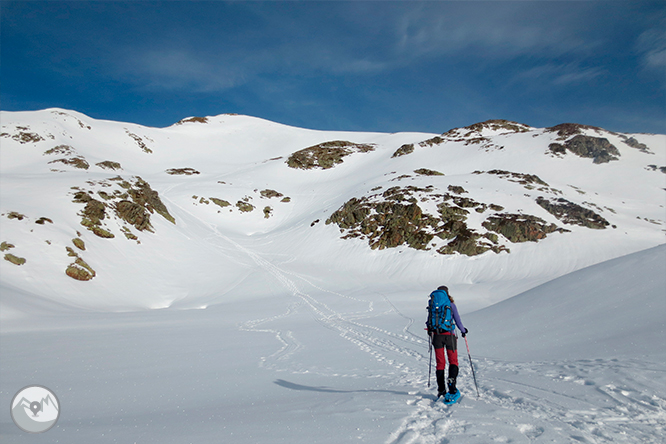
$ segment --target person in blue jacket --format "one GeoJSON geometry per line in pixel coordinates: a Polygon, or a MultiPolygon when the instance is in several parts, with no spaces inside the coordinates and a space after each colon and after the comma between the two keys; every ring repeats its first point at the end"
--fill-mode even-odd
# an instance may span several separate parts
{"type": "MultiPolygon", "coordinates": [[[[444,396],[445,402],[455,402],[461,397],[460,393],[456,387],[456,382],[458,374],[457,336],[454,327],[454,331],[446,331],[442,330],[436,331],[428,330],[435,351],[436,361],[436,377],[438,388],[438,396],[444,396]],[[447,358],[449,363],[448,379],[445,381],[445,373],[447,358]]],[[[453,298],[451,296],[446,286],[441,286],[437,289],[445,291],[449,298],[451,307],[452,316],[458,329],[459,329],[463,339],[469,331],[464,327],[453,298]]]]}

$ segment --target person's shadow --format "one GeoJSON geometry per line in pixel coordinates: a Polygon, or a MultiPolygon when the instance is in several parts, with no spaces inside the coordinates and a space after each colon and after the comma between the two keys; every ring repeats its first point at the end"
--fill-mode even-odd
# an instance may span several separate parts
{"type": "Polygon", "coordinates": [[[370,389],[348,390],[335,389],[323,386],[309,386],[298,384],[280,379],[278,379],[273,382],[280,386],[291,390],[306,391],[311,391],[325,393],[368,393],[372,392],[387,393],[397,395],[414,397],[412,396],[420,396],[425,398],[436,399],[435,395],[421,393],[411,394],[404,391],[400,391],[381,389],[370,389]]]}

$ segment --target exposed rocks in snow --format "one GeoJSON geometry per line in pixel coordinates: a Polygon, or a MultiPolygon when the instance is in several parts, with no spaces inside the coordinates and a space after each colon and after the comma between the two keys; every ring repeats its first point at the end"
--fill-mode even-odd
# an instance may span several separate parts
{"type": "Polygon", "coordinates": [[[61,163],[65,165],[71,166],[77,168],[86,170],[89,168],[89,164],[84,157],[80,156],[75,156],[77,157],[57,159],[49,162],[49,164],[61,163]]]}
{"type": "Polygon", "coordinates": [[[578,225],[594,229],[605,229],[610,223],[593,211],[562,198],[552,199],[546,199],[540,196],[536,201],[540,206],[566,224],[578,225]]]}
{"type": "Polygon", "coordinates": [[[254,210],[255,208],[256,207],[249,203],[249,198],[245,197],[244,200],[240,200],[236,203],[236,207],[242,212],[250,212],[254,210]]]}
{"type": "Polygon", "coordinates": [[[73,240],[72,238],[72,243],[80,250],[84,251],[86,250],[85,243],[81,238],[74,238],[73,240]]]}
{"type": "Polygon", "coordinates": [[[215,204],[223,208],[231,205],[231,203],[225,200],[219,199],[220,198],[211,197],[210,200],[215,204]]]}
{"type": "Polygon", "coordinates": [[[52,114],[58,116],[66,118],[63,120],[66,120],[67,118],[72,119],[78,124],[80,128],[90,130],[93,128],[91,126],[84,123],[84,122],[68,113],[61,111],[55,110],[51,112],[52,114]]]}
{"type": "Polygon", "coordinates": [[[316,168],[327,169],[331,168],[343,162],[343,158],[357,152],[363,153],[375,150],[375,145],[371,144],[357,144],[350,141],[334,141],[326,142],[297,151],[291,154],[286,162],[289,167],[297,169],[312,169],[316,168]]]}
{"type": "MultiPolygon", "coordinates": [[[[78,189],[74,193],[74,203],[85,203],[83,210],[79,213],[82,217],[81,224],[98,236],[104,238],[112,238],[116,236],[108,230],[102,227],[102,222],[107,216],[106,209],[111,210],[115,216],[133,226],[140,231],[154,231],[150,221],[150,215],[156,212],[175,225],[175,220],[170,214],[156,191],[152,190],[149,184],[138,177],[133,177],[130,182],[118,176],[109,180],[117,183],[124,191],[116,189],[112,194],[102,191],[97,192],[106,200],[103,202],[92,197],[92,191],[86,191],[78,189]]],[[[112,186],[108,181],[98,183],[103,186],[112,186]]]]}
{"type": "Polygon", "coordinates": [[[572,139],[568,140],[563,144],[553,143],[549,145],[550,151],[555,154],[561,155],[569,151],[583,158],[592,158],[595,164],[606,163],[613,160],[618,160],[620,153],[618,149],[607,140],[609,139],[582,135],[575,135],[572,139]]]}
{"type": "Polygon", "coordinates": [[[284,196],[283,194],[277,191],[270,189],[266,189],[261,191],[260,190],[260,195],[265,198],[279,198],[284,196]]]}
{"type": "MultiPolygon", "coordinates": [[[[16,265],[22,265],[26,263],[26,259],[21,257],[16,256],[10,253],[4,254],[4,259],[9,262],[16,265]]],[[[4,241],[0,245],[0,252],[8,251],[16,247],[15,245],[4,241]]]]}
{"type": "Polygon", "coordinates": [[[446,140],[441,137],[437,136],[434,137],[426,140],[419,143],[419,146],[424,147],[430,147],[432,146],[441,144],[445,142],[445,141],[446,140]]]}
{"type": "MultiPolygon", "coordinates": [[[[541,185],[549,188],[549,184],[542,180],[536,175],[512,172],[494,169],[486,173],[496,175],[509,181],[521,184],[526,186],[533,185],[541,185]]],[[[480,172],[475,172],[476,174],[480,174],[480,172]]]]}
{"type": "Polygon", "coordinates": [[[100,168],[114,170],[122,170],[121,164],[117,162],[110,161],[106,160],[108,161],[99,162],[95,164],[100,167],[100,168]]]}
{"type": "Polygon", "coordinates": [[[23,214],[13,211],[10,212],[6,214],[6,215],[8,219],[16,219],[20,221],[24,219],[23,218],[27,217],[23,214]]]}
{"type": "Polygon", "coordinates": [[[394,158],[406,155],[412,153],[414,150],[414,144],[404,144],[396,150],[391,157],[394,158]]]}
{"type": "Polygon", "coordinates": [[[5,254],[4,259],[9,262],[19,266],[24,264],[28,261],[24,258],[20,257],[14,255],[10,253],[6,253],[8,254],[5,254]]]}
{"type": "Polygon", "coordinates": [[[16,126],[17,132],[13,135],[6,132],[0,133],[0,137],[5,137],[10,138],[22,144],[34,143],[46,140],[37,133],[29,131],[29,127],[16,126]]]}
{"type": "Polygon", "coordinates": [[[535,242],[544,238],[549,234],[555,232],[564,232],[569,231],[558,227],[554,224],[549,224],[545,221],[535,216],[520,214],[500,214],[489,217],[483,224],[484,227],[491,231],[501,234],[510,241],[515,243],[522,242],[535,242]]]}
{"type": "Polygon", "coordinates": [[[433,170],[425,168],[419,168],[421,169],[414,170],[414,173],[425,176],[444,176],[444,174],[438,171],[433,170]]]}
{"type": "Polygon", "coordinates": [[[143,138],[138,135],[133,133],[126,129],[125,131],[127,135],[134,139],[137,144],[141,149],[144,152],[149,154],[153,152],[146,144],[143,139],[143,138]]]}
{"type": "Polygon", "coordinates": [[[200,174],[200,172],[192,168],[171,168],[166,170],[166,173],[172,175],[196,175],[200,174]]]}
{"type": "Polygon", "coordinates": [[[174,125],[181,125],[185,123],[208,123],[208,119],[205,117],[190,117],[181,120],[175,123],[177,124],[174,125]]]}
{"type": "Polygon", "coordinates": [[[546,132],[556,132],[558,135],[558,140],[565,140],[572,136],[576,135],[583,134],[583,130],[591,130],[595,131],[599,134],[603,134],[603,132],[610,133],[601,128],[587,125],[572,123],[563,123],[558,125],[551,127],[545,129],[546,132]]]}
{"type": "Polygon", "coordinates": [[[624,142],[624,143],[630,147],[637,149],[642,152],[648,154],[655,154],[643,143],[638,142],[634,137],[628,137],[624,135],[620,135],[620,137],[624,142]]]}
{"type": "Polygon", "coordinates": [[[448,188],[449,191],[454,193],[457,194],[463,194],[468,193],[463,187],[454,185],[449,185],[448,188]]]}
{"type": "Polygon", "coordinates": [[[665,174],[666,174],[666,166],[659,166],[651,164],[646,167],[647,170],[652,171],[660,171],[665,174]]]}
{"type": "MultiPolygon", "coordinates": [[[[478,213],[483,213],[489,209],[502,212],[503,207],[495,204],[485,204],[463,196],[436,192],[434,187],[421,188],[410,186],[405,188],[395,187],[391,188],[382,193],[351,199],[329,217],[325,224],[334,223],[340,227],[344,238],[367,238],[371,248],[376,249],[392,248],[405,245],[418,250],[429,249],[431,243],[436,237],[449,242],[436,250],[441,254],[450,254],[457,253],[470,256],[477,255],[489,250],[497,253],[509,250],[499,242],[498,233],[511,242],[534,241],[545,238],[547,234],[566,231],[535,216],[518,214],[496,214],[487,218],[482,225],[487,231],[479,232],[469,227],[467,219],[472,208],[478,213]],[[436,214],[426,211],[418,203],[423,202],[424,207],[429,202],[434,202],[437,210],[436,214]]],[[[456,192],[466,192],[462,187],[452,186],[456,192]]]]}
{"type": "Polygon", "coordinates": [[[82,259],[76,255],[76,260],[72,263],[66,268],[65,273],[70,277],[76,280],[83,281],[88,281],[92,279],[96,276],[96,272],[82,259]]]}
{"type": "Polygon", "coordinates": [[[69,156],[67,155],[72,155],[76,154],[76,150],[71,146],[63,144],[61,144],[44,152],[44,155],[50,155],[55,154],[69,156]]]}
{"type": "Polygon", "coordinates": [[[528,125],[512,121],[500,119],[494,119],[482,122],[481,122],[462,128],[463,130],[467,130],[471,132],[476,132],[480,133],[486,129],[503,134],[508,133],[518,133],[531,131],[533,129],[528,125]]]}

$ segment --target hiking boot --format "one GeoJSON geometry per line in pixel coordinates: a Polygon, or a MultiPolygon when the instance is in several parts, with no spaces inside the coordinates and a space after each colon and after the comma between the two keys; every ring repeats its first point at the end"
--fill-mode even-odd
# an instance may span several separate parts
{"type": "Polygon", "coordinates": [[[447,391],[447,385],[445,379],[444,370],[436,370],[436,376],[438,391],[439,394],[443,396],[447,391]]]}

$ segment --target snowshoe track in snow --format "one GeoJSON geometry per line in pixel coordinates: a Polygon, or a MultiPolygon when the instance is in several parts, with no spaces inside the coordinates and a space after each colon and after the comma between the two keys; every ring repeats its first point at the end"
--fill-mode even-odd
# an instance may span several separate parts
{"type": "Polygon", "coordinates": [[[429,356],[427,339],[409,331],[415,320],[402,314],[383,294],[373,294],[361,299],[322,288],[302,276],[285,270],[246,247],[210,228],[216,232],[214,243],[221,242],[220,248],[236,250],[252,260],[260,269],[269,274],[287,291],[286,310],[281,314],[244,323],[241,329],[273,334],[281,346],[276,352],[261,359],[260,365],[279,371],[298,373],[317,373],[328,376],[359,376],[351,370],[348,374],[303,366],[298,357],[305,347],[297,332],[289,327],[291,318],[307,312],[315,321],[370,355],[378,362],[389,365],[378,370],[390,385],[408,387],[414,398],[404,403],[402,396],[391,403],[409,413],[400,426],[384,440],[388,444],[473,443],[507,442],[526,443],[538,442],[625,443],[661,443],[666,421],[666,368],[663,364],[625,359],[574,360],[559,362],[512,362],[474,356],[474,361],[481,397],[477,398],[466,354],[459,350],[460,372],[458,386],[465,395],[458,404],[447,405],[437,401],[433,389],[425,391],[429,356]],[[393,331],[364,323],[387,315],[403,317],[402,329],[393,331]]]}

